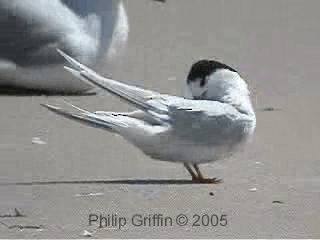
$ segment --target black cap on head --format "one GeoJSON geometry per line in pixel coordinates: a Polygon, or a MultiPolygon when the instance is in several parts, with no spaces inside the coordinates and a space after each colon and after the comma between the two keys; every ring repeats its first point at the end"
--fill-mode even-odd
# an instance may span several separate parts
{"type": "Polygon", "coordinates": [[[200,60],[192,65],[192,66],[187,77],[187,81],[188,83],[194,81],[199,78],[201,79],[200,86],[204,86],[206,77],[218,70],[221,69],[227,69],[234,72],[238,72],[236,70],[225,64],[214,60],[200,60]]]}

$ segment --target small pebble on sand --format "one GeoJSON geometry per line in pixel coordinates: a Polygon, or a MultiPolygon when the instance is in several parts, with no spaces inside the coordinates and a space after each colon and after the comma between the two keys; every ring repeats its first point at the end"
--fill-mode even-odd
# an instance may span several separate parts
{"type": "Polygon", "coordinates": [[[34,137],[33,139],[32,137],[32,144],[35,144],[42,145],[46,144],[46,142],[42,140],[38,137],[34,137]]]}
{"type": "Polygon", "coordinates": [[[85,237],[92,237],[93,233],[90,232],[86,230],[84,230],[83,235],[85,237]]]}

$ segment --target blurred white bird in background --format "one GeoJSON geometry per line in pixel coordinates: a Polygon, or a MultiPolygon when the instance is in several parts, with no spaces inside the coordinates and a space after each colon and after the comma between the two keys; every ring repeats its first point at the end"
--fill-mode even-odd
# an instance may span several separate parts
{"type": "Polygon", "coordinates": [[[85,63],[89,66],[104,67],[114,59],[119,58],[124,54],[128,40],[129,26],[127,14],[122,1],[110,0],[0,0],[0,86],[13,87],[52,92],[75,93],[83,93],[91,89],[90,85],[80,82],[60,69],[66,63],[57,52],[57,48],[61,49],[85,63]]]}
{"type": "Polygon", "coordinates": [[[119,97],[123,100],[139,109],[133,112],[123,113],[99,111],[95,112],[90,112],[70,104],[75,112],[67,111],[55,106],[43,104],[50,110],[67,118],[121,135],[147,155],[158,160],[183,163],[195,182],[206,183],[220,183],[219,179],[214,178],[210,179],[204,178],[199,168],[199,164],[223,159],[232,155],[248,141],[253,134],[256,124],[256,118],[251,102],[247,85],[236,70],[222,63],[212,60],[202,60],[193,64],[187,77],[188,99],[164,94],[124,84],[117,81],[102,77],[95,72],[59,50],[72,67],[64,67],[82,81],[100,88],[119,97]]]}

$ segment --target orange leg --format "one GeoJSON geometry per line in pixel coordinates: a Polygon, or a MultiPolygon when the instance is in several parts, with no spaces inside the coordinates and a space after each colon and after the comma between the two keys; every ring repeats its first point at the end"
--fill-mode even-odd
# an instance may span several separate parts
{"type": "Polygon", "coordinates": [[[222,183],[222,179],[214,178],[204,178],[199,168],[198,164],[193,164],[193,166],[197,174],[198,178],[197,178],[200,183],[210,183],[215,184],[222,183]]]}

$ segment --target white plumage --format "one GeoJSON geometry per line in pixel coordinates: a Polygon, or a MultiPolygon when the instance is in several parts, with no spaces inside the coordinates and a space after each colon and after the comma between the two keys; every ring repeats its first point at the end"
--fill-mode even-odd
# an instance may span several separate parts
{"type": "Polygon", "coordinates": [[[120,57],[124,54],[128,38],[129,26],[127,16],[122,1],[90,0],[0,0],[0,74],[0,86],[13,87],[52,92],[75,93],[83,93],[91,89],[90,85],[81,82],[61,70],[66,61],[57,53],[56,48],[62,49],[70,55],[90,66],[105,65],[120,57]]]}

